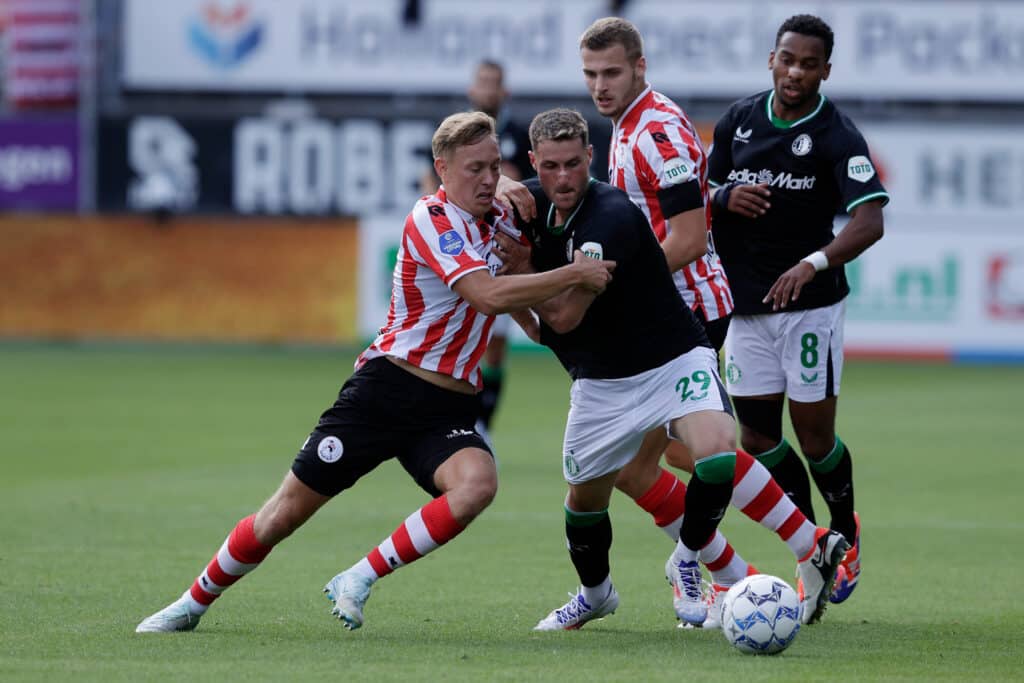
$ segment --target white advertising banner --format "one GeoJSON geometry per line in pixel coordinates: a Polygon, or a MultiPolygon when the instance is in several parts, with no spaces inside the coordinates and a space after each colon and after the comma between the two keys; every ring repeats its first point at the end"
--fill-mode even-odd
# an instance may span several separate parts
{"type": "Polygon", "coordinates": [[[887,217],[887,235],[846,268],[852,291],[847,300],[846,349],[856,352],[948,355],[954,357],[1002,356],[1024,358],[1024,233],[1012,235],[973,232],[958,235],[955,231],[925,232],[904,224],[909,218],[887,217]]]}
{"type": "Polygon", "coordinates": [[[923,218],[923,224],[912,224],[919,228],[936,229],[947,226],[965,236],[981,230],[1024,234],[1024,128],[1018,125],[938,124],[863,124],[860,128],[869,145],[873,159],[891,196],[886,214],[907,214],[923,218]],[[935,226],[928,226],[927,221],[936,221],[935,226]]]}
{"type": "MultiPolygon", "coordinates": [[[[173,2],[125,0],[123,28],[123,81],[129,87],[143,89],[255,90],[280,92],[463,93],[473,65],[483,57],[497,59],[506,65],[510,90],[520,94],[584,95],[577,45],[580,34],[592,20],[608,12],[605,0],[517,0],[434,0],[423,2],[418,23],[404,23],[401,0],[294,0],[177,0],[173,2]]],[[[835,96],[954,100],[1024,101],[1024,3],[993,0],[983,2],[924,0],[765,3],[759,0],[633,0],[625,5],[625,15],[637,23],[645,37],[650,79],[658,89],[674,95],[739,97],[770,86],[767,59],[779,24],[790,15],[807,12],[818,14],[831,23],[837,38],[827,91],[835,96]]]]}

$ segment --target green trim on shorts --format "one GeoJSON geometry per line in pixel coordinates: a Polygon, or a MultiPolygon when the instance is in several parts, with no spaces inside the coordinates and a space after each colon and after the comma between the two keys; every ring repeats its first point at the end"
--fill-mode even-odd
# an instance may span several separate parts
{"type": "Polygon", "coordinates": [[[810,468],[816,472],[825,473],[833,471],[838,465],[846,451],[845,445],[841,440],[837,434],[835,437],[835,444],[831,452],[819,461],[808,460],[810,468]]]}
{"type": "Polygon", "coordinates": [[[695,462],[695,475],[705,482],[712,484],[721,484],[733,481],[735,474],[736,451],[727,451],[710,455],[695,462]]]}
{"type": "Polygon", "coordinates": [[[608,512],[607,508],[601,511],[593,512],[577,512],[572,510],[565,506],[565,520],[567,525],[575,527],[589,527],[597,524],[608,518],[608,512]]]}
{"type": "Polygon", "coordinates": [[[784,438],[776,446],[769,450],[760,454],[754,456],[756,460],[762,464],[765,468],[770,469],[779,464],[786,456],[791,447],[787,440],[784,438]]]}

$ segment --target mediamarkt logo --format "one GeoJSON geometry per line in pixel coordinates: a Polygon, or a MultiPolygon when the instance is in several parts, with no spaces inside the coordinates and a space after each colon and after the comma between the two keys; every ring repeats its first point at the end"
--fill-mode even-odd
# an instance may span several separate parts
{"type": "Polygon", "coordinates": [[[760,184],[765,183],[772,187],[783,188],[793,190],[809,190],[814,188],[816,176],[795,177],[789,172],[783,172],[776,174],[766,168],[758,172],[753,172],[748,169],[734,170],[727,177],[727,181],[749,184],[760,184]]]}

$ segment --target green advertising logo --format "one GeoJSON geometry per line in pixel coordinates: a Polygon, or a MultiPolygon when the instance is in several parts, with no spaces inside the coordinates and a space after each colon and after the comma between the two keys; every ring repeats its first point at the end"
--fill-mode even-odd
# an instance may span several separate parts
{"type": "Polygon", "coordinates": [[[864,264],[861,259],[845,265],[851,292],[847,300],[847,314],[849,319],[870,321],[941,322],[953,319],[960,286],[959,268],[955,256],[946,254],[933,264],[909,264],[893,268],[886,280],[876,280],[868,283],[864,275],[864,264]]]}

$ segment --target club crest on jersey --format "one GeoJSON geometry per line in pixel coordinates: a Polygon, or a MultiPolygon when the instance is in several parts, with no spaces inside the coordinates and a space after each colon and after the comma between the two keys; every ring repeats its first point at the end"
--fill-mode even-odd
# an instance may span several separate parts
{"type": "Polygon", "coordinates": [[[675,185],[693,179],[694,165],[679,157],[676,157],[665,162],[662,174],[662,180],[665,185],[675,185]]]}
{"type": "Polygon", "coordinates": [[[449,230],[438,236],[441,251],[450,256],[457,256],[463,252],[465,245],[463,238],[454,230],[449,230]]]}
{"type": "Polygon", "coordinates": [[[751,135],[753,131],[752,127],[744,131],[741,126],[738,126],[735,132],[733,140],[739,142],[746,144],[749,143],[751,135]]]}
{"type": "Polygon", "coordinates": [[[595,242],[585,242],[580,248],[584,255],[591,258],[600,260],[603,259],[603,248],[602,244],[595,242]]]}
{"type": "Polygon", "coordinates": [[[871,179],[875,174],[875,170],[871,162],[866,156],[860,155],[849,158],[848,162],[848,167],[847,174],[849,178],[859,182],[864,183],[871,179]]]}
{"type": "Polygon", "coordinates": [[[793,154],[797,156],[805,156],[812,150],[812,140],[808,134],[804,133],[796,137],[793,142],[791,148],[793,154]]]}
{"type": "Polygon", "coordinates": [[[327,436],[320,441],[317,448],[317,452],[320,459],[326,463],[333,463],[337,461],[342,457],[344,448],[342,442],[336,436],[327,436]]]}

